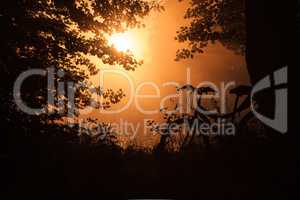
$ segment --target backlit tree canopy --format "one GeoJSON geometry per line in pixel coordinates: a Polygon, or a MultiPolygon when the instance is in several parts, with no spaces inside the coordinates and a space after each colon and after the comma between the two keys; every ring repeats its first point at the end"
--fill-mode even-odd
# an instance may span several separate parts
{"type": "MultiPolygon", "coordinates": [[[[36,68],[43,69],[54,66],[56,70],[63,70],[65,75],[62,77],[56,77],[56,81],[71,81],[75,83],[87,83],[90,76],[97,74],[99,67],[89,59],[89,56],[96,56],[102,61],[98,64],[106,64],[114,66],[120,66],[127,70],[133,70],[142,63],[129,53],[119,52],[107,43],[107,36],[115,32],[121,32],[127,29],[142,26],[142,19],[152,10],[161,8],[158,4],[153,1],[139,0],[70,0],[66,1],[54,0],[9,0],[1,3],[0,10],[0,23],[2,30],[0,40],[1,45],[0,50],[1,78],[3,82],[1,86],[2,101],[5,101],[6,96],[12,92],[12,84],[18,75],[25,70],[36,68]]],[[[40,76],[39,79],[33,78],[27,80],[22,89],[23,99],[36,106],[46,102],[47,90],[47,80],[40,76]]],[[[87,85],[76,92],[75,101],[77,107],[82,107],[89,103],[87,100],[91,97],[92,93],[87,85]]],[[[116,91],[108,90],[102,93],[105,100],[106,99],[105,105],[119,102],[124,95],[122,91],[116,91]]]]}
{"type": "Polygon", "coordinates": [[[213,43],[217,41],[229,49],[239,54],[243,54],[245,52],[246,36],[245,13],[245,0],[191,0],[190,5],[185,14],[185,19],[189,20],[190,25],[181,27],[177,34],[176,39],[180,42],[188,42],[189,46],[190,47],[179,50],[176,57],[177,60],[191,58],[193,58],[196,53],[203,53],[205,48],[210,42],[213,43]]]}

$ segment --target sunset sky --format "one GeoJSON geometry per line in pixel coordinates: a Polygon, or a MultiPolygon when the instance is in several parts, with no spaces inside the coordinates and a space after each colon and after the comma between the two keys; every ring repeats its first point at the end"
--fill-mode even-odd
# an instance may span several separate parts
{"type": "MultiPolygon", "coordinates": [[[[125,72],[133,82],[136,90],[138,85],[145,82],[151,81],[159,86],[162,97],[175,93],[177,89],[173,86],[163,87],[163,83],[173,81],[183,85],[187,83],[187,69],[190,68],[191,72],[191,81],[192,85],[197,85],[202,82],[207,81],[211,81],[219,85],[222,81],[227,82],[234,81],[237,85],[249,83],[244,57],[235,54],[217,43],[209,46],[203,54],[197,56],[191,60],[186,60],[178,62],[174,61],[176,52],[180,48],[185,46],[175,41],[176,31],[188,22],[183,17],[188,5],[188,1],[180,2],[173,0],[166,0],[164,3],[165,11],[159,13],[155,12],[145,19],[145,28],[130,30],[126,33],[113,35],[109,40],[119,50],[124,51],[130,49],[136,57],[144,61],[143,65],[133,72],[125,72]]],[[[92,112],[92,116],[107,122],[115,122],[119,123],[121,118],[129,122],[133,124],[144,123],[144,119],[159,119],[159,114],[146,115],[138,111],[133,100],[129,108],[122,112],[117,114],[101,114],[97,111],[92,112]]],[[[122,78],[118,75],[107,74],[104,80],[104,87],[116,89],[122,88],[125,92],[126,96],[121,103],[112,107],[111,110],[119,108],[125,105],[130,97],[136,94],[130,94],[128,83],[125,78],[122,78]]],[[[160,104],[161,98],[149,98],[138,101],[142,108],[158,109],[160,104]]],[[[147,135],[146,137],[140,134],[136,142],[140,145],[145,146],[149,146],[146,144],[152,144],[156,137],[147,135]]],[[[141,87],[139,94],[155,94],[155,90],[149,86],[141,87]]],[[[92,81],[99,82],[99,77],[95,76],[92,81]]],[[[114,70],[120,70],[124,73],[123,69],[114,68],[114,70]]],[[[106,68],[106,66],[100,65],[100,69],[106,68]]],[[[144,127],[140,127],[140,132],[143,132],[144,127]]]]}

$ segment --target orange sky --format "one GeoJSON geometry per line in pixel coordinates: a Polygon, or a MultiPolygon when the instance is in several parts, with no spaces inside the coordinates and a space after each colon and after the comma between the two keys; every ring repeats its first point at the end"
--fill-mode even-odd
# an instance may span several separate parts
{"type": "MultiPolygon", "coordinates": [[[[127,73],[136,86],[144,82],[151,81],[160,86],[162,96],[175,93],[176,89],[173,87],[162,87],[162,84],[169,81],[175,81],[181,84],[186,84],[187,68],[191,68],[191,80],[193,85],[197,85],[201,82],[206,81],[211,81],[218,84],[222,81],[234,81],[238,84],[248,84],[248,77],[244,58],[236,55],[219,44],[212,45],[207,48],[204,54],[196,56],[193,60],[189,60],[177,62],[174,61],[177,49],[184,46],[174,40],[176,33],[180,26],[184,25],[187,22],[182,18],[187,7],[187,3],[180,3],[174,0],[169,0],[165,2],[165,11],[161,13],[154,13],[146,19],[146,28],[132,31],[138,44],[137,50],[138,57],[143,57],[144,64],[134,72],[127,73]]],[[[99,112],[93,112],[93,116],[97,117],[102,121],[115,122],[123,119],[136,124],[141,123],[142,125],[145,118],[153,118],[157,119],[159,115],[144,115],[137,110],[135,105],[131,105],[128,109],[118,114],[99,114],[99,112]]],[[[119,108],[125,104],[130,96],[129,88],[124,78],[115,75],[105,76],[104,86],[108,88],[122,88],[126,91],[127,96],[120,105],[115,106],[111,109],[119,108]]],[[[153,144],[158,137],[140,134],[135,142],[139,145],[146,146],[153,144]]],[[[159,108],[159,103],[161,99],[148,99],[140,102],[142,106],[149,108],[159,108]]],[[[154,94],[154,90],[148,87],[148,90],[146,87],[139,93],[148,94],[154,94]]],[[[144,128],[140,127],[141,131],[144,128]]]]}

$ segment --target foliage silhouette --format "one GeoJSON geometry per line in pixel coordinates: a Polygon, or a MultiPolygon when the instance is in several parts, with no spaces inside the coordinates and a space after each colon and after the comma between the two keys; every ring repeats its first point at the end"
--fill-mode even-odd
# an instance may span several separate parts
{"type": "MultiPolygon", "coordinates": [[[[131,28],[143,26],[142,20],[153,10],[160,10],[162,7],[154,1],[107,0],[95,1],[86,1],[76,0],[64,1],[50,0],[32,1],[12,0],[0,4],[0,22],[2,29],[0,40],[0,79],[1,121],[22,128],[24,132],[35,133],[39,130],[48,132],[56,121],[68,118],[77,118],[80,109],[84,108],[92,103],[97,109],[107,109],[113,104],[119,103],[125,95],[122,89],[116,91],[109,89],[100,88],[90,81],[90,77],[98,73],[101,65],[119,66],[127,70],[134,70],[143,63],[138,60],[129,52],[118,52],[115,47],[108,44],[107,37],[115,32],[121,32],[131,28]],[[29,116],[19,111],[13,98],[13,87],[16,79],[22,72],[32,69],[48,70],[50,67],[54,72],[48,71],[47,76],[53,76],[53,86],[49,88],[48,81],[46,76],[33,76],[26,79],[21,88],[21,99],[29,106],[33,108],[43,107],[49,112],[36,116],[29,116]],[[54,94],[55,101],[48,103],[48,91],[54,94]],[[74,92],[74,99],[70,101],[67,91],[74,92]],[[56,89],[63,83],[63,93],[59,94],[56,89]],[[90,56],[98,58],[98,64],[91,61],[90,56]],[[69,87],[68,83],[72,83],[69,87]]],[[[63,133],[65,127],[60,125],[63,133]]]]}
{"type": "Polygon", "coordinates": [[[216,0],[191,0],[190,5],[185,14],[184,18],[190,21],[189,26],[184,26],[180,28],[175,39],[181,42],[188,42],[190,48],[185,48],[177,51],[176,60],[191,58],[193,58],[195,54],[204,52],[204,50],[210,42],[212,43],[219,42],[226,47],[239,54],[244,54],[246,45],[246,32],[245,9],[245,0],[222,0],[224,1],[216,0]]]}
{"type": "Polygon", "coordinates": [[[254,123],[256,127],[252,128],[251,134],[261,132],[262,126],[260,122],[256,119],[250,109],[250,95],[251,87],[244,85],[238,86],[230,90],[230,94],[235,95],[236,96],[232,111],[228,113],[221,113],[217,102],[213,99],[210,99],[216,112],[205,113],[211,109],[206,108],[202,101],[204,95],[216,93],[211,87],[204,87],[196,88],[191,85],[185,85],[177,89],[178,93],[183,90],[190,91],[193,98],[186,106],[190,107],[190,112],[184,112],[178,102],[173,110],[168,110],[162,109],[161,111],[164,116],[164,122],[158,123],[153,120],[147,121],[151,131],[160,135],[160,141],[156,147],[156,152],[169,151],[183,151],[194,143],[197,143],[198,148],[205,148],[210,146],[210,143],[215,143],[223,137],[228,137],[228,135],[224,136],[220,135],[215,135],[208,130],[206,133],[201,132],[201,125],[204,124],[211,125],[212,123],[223,122],[230,122],[235,125],[236,129],[234,133],[238,135],[247,133],[250,125],[249,123],[254,123]],[[239,105],[239,101],[242,96],[245,96],[244,100],[239,105]],[[243,116],[239,114],[243,112],[243,116]]]}
{"type": "MultiPolygon", "coordinates": [[[[133,70],[143,63],[137,60],[132,54],[128,53],[118,52],[114,47],[109,45],[107,41],[107,36],[115,32],[122,32],[129,28],[137,27],[142,25],[142,18],[147,15],[151,10],[160,8],[160,6],[154,2],[148,1],[110,1],[106,0],[102,1],[77,1],[73,0],[64,2],[60,1],[50,1],[46,0],[38,1],[30,1],[12,0],[1,5],[0,16],[0,21],[1,25],[5,31],[1,32],[1,80],[2,98],[6,98],[12,92],[12,85],[20,73],[29,69],[45,69],[50,67],[54,67],[56,72],[64,73],[63,77],[55,76],[55,86],[60,82],[72,82],[75,84],[81,84],[79,89],[75,90],[75,107],[79,109],[89,104],[89,101],[94,93],[104,98],[103,102],[96,102],[99,108],[106,108],[113,104],[118,103],[124,95],[122,90],[118,91],[106,90],[93,86],[89,79],[90,76],[97,74],[99,67],[89,59],[89,56],[96,56],[99,60],[99,65],[107,64],[113,66],[120,66],[127,70],[133,70]]],[[[26,80],[22,87],[22,97],[24,101],[33,106],[45,105],[47,98],[47,80],[44,78],[31,78],[26,80]]],[[[55,112],[58,118],[67,114],[56,107],[55,112]]],[[[61,95],[56,94],[59,99],[65,103],[67,99],[66,93],[61,95]]]]}
{"type": "MultiPolygon", "coordinates": [[[[251,85],[255,85],[259,81],[268,76],[273,82],[274,78],[273,73],[277,70],[292,64],[292,54],[288,52],[295,37],[292,32],[294,25],[291,23],[294,21],[293,8],[297,7],[293,1],[286,3],[282,3],[278,1],[272,3],[267,0],[225,0],[221,1],[215,0],[190,0],[190,5],[186,13],[185,18],[191,21],[189,26],[183,27],[178,31],[176,39],[180,42],[188,42],[190,47],[177,51],[176,60],[191,58],[196,54],[203,53],[209,42],[213,43],[217,41],[235,52],[245,56],[248,71],[251,85]]],[[[275,98],[275,93],[271,89],[261,92],[256,95],[257,110],[261,113],[271,118],[274,116],[275,98]]],[[[275,132],[270,128],[267,132],[275,132]]],[[[245,105],[250,103],[248,98],[245,105]]]]}

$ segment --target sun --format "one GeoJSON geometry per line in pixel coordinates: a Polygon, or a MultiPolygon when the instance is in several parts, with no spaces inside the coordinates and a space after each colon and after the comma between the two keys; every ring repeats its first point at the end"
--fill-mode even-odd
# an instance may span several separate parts
{"type": "Polygon", "coordinates": [[[126,33],[116,33],[110,36],[108,39],[109,44],[114,46],[118,51],[123,52],[129,51],[133,52],[134,50],[135,45],[133,35],[128,32],[124,32],[126,33]]]}
{"type": "Polygon", "coordinates": [[[106,38],[108,42],[109,45],[114,47],[118,52],[130,53],[131,54],[137,59],[139,59],[144,61],[150,57],[145,55],[148,55],[148,49],[150,38],[148,30],[144,29],[130,29],[125,32],[119,33],[114,33],[111,35],[107,35],[106,38]]]}

